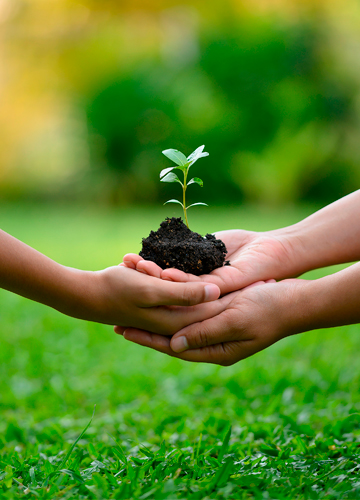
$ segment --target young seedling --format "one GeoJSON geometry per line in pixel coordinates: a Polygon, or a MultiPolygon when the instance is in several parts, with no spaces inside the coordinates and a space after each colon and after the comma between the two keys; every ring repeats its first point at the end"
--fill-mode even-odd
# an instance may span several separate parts
{"type": "Polygon", "coordinates": [[[191,207],[197,205],[208,205],[205,203],[199,202],[186,206],[186,191],[188,186],[195,183],[203,187],[203,182],[200,178],[196,177],[187,182],[188,175],[190,167],[200,158],[208,156],[210,154],[203,151],[205,146],[201,146],[187,157],[179,151],[174,149],[170,149],[162,151],[165,156],[174,162],[176,166],[171,167],[161,170],[160,177],[161,182],[171,182],[169,183],[177,182],[181,184],[183,192],[182,202],[175,199],[168,200],[163,204],[172,203],[176,203],[181,205],[183,209],[185,222],[189,229],[187,214],[187,210],[191,207]],[[178,169],[183,172],[183,183],[179,178],[172,170],[178,169]]]}

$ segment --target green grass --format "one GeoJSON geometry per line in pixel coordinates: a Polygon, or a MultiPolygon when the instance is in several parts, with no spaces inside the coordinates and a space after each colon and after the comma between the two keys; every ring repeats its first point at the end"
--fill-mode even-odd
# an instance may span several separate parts
{"type": "MultiPolygon", "coordinates": [[[[0,498],[183,499],[250,499],[360,498],[360,431],[359,370],[360,330],[358,325],[324,331],[317,331],[286,339],[253,357],[227,368],[185,363],[136,346],[115,335],[110,327],[78,321],[4,291],[0,292],[0,498]],[[96,413],[89,427],[68,456],[74,443],[90,420],[95,403],[96,413]]],[[[157,226],[170,209],[127,209],[116,211],[94,208],[58,206],[24,206],[2,205],[0,227],[66,265],[95,269],[119,263],[124,252],[139,250],[141,237],[157,226]]],[[[239,209],[194,209],[189,222],[196,231],[207,232],[225,228],[242,227],[261,230],[295,222],[310,212],[311,208],[272,211],[245,206],[239,209]]],[[[336,268],[312,274],[318,276],[336,268]]]]}

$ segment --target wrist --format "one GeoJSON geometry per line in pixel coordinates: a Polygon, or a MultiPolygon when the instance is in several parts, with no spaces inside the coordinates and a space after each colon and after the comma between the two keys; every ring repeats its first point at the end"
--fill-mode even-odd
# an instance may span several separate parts
{"type": "Polygon", "coordinates": [[[306,227],[300,223],[266,233],[279,241],[284,250],[285,259],[282,263],[286,273],[285,277],[292,277],[299,276],[304,273],[325,265],[321,262],[322,252],[318,245],[316,238],[312,237],[306,227]]]}
{"type": "Polygon", "coordinates": [[[65,314],[79,319],[92,320],[96,320],[98,313],[98,305],[96,299],[96,283],[98,279],[96,272],[81,270],[64,266],[60,266],[59,274],[60,278],[53,294],[49,296],[48,305],[65,314]]]}
{"type": "Polygon", "coordinates": [[[348,292],[355,288],[349,286],[351,278],[351,271],[349,267],[348,269],[316,280],[286,280],[283,282],[289,281],[296,282],[291,294],[288,297],[288,303],[286,309],[290,327],[289,334],[306,332],[311,330],[335,327],[347,324],[358,323],[360,320],[359,309],[357,299],[353,300],[354,294],[348,292]]]}
{"type": "Polygon", "coordinates": [[[327,328],[340,326],[344,325],[360,323],[360,262],[341,271],[310,282],[309,287],[312,299],[312,305],[313,309],[312,320],[313,329],[318,328],[327,328]]]}
{"type": "Polygon", "coordinates": [[[284,336],[296,334],[322,327],[321,322],[322,311],[321,296],[318,292],[316,281],[297,279],[289,279],[277,283],[281,287],[285,287],[285,290],[279,290],[279,298],[281,304],[279,317],[284,330],[284,336]]]}
{"type": "Polygon", "coordinates": [[[357,261],[360,259],[360,248],[359,244],[360,232],[360,227],[356,222],[360,206],[360,190],[359,190],[318,211],[301,221],[291,226],[271,232],[274,236],[284,239],[291,248],[301,266],[298,267],[302,273],[314,269],[327,266],[357,261]]]}

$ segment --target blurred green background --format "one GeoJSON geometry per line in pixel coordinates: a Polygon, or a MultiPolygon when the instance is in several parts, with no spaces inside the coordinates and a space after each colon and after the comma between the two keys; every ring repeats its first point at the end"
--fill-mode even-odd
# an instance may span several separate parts
{"type": "MultiPolygon", "coordinates": [[[[204,179],[204,189],[191,185],[188,202],[205,201],[210,208],[196,207],[190,215],[190,226],[201,233],[238,227],[262,231],[295,223],[318,208],[360,187],[360,0],[65,0],[0,0],[0,227],[64,265],[96,270],[120,262],[125,252],[139,252],[141,239],[166,216],[180,215],[179,206],[163,205],[164,201],[180,194],[177,185],[159,183],[159,171],[170,164],[160,151],[174,147],[188,154],[203,143],[211,155],[195,164],[193,174],[204,179]]],[[[325,461],[337,476],[341,454],[351,457],[348,487],[357,488],[359,424],[342,425],[351,414],[360,412],[358,356],[360,339],[358,324],[289,338],[226,370],[212,365],[187,364],[123,341],[107,326],[76,320],[0,289],[0,431],[1,469],[13,458],[39,475],[44,464],[35,457],[58,456],[74,442],[96,402],[98,407],[94,423],[78,446],[84,457],[82,467],[100,456],[112,458],[114,435],[126,452],[139,456],[139,442],[156,449],[165,440],[166,446],[190,451],[203,440],[204,455],[212,452],[228,423],[233,425],[232,449],[240,461],[247,453],[257,459],[264,443],[280,445],[292,457],[310,464],[307,475],[323,473],[325,461]],[[309,453],[299,437],[311,446],[309,453]]],[[[281,479],[273,498],[285,498],[281,485],[290,485],[287,469],[275,468],[281,479]]],[[[303,474],[294,468],[292,484],[302,499],[303,474]]],[[[338,266],[309,273],[306,278],[314,279],[342,268],[338,266]]],[[[188,479],[179,479],[179,496],[188,479]]],[[[110,497],[97,488],[98,498],[110,497]]],[[[268,479],[262,483],[266,499],[268,479]]]]}
{"type": "Polygon", "coordinates": [[[147,0],[0,0],[0,122],[2,146],[0,150],[0,194],[3,199],[41,199],[90,200],[105,204],[158,204],[178,194],[178,186],[160,184],[158,174],[169,162],[160,154],[164,148],[178,148],[187,154],[203,143],[211,157],[196,164],[196,175],[204,179],[205,189],[194,187],[189,194],[190,201],[200,200],[212,205],[260,202],[268,206],[302,202],[328,203],[360,186],[360,142],[358,136],[360,117],[360,9],[358,0],[225,0],[218,2],[147,0]]]}

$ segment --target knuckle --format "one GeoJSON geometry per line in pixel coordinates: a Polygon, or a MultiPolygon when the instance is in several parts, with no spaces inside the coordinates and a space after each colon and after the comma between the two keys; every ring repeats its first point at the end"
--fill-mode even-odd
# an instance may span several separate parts
{"type": "Polygon", "coordinates": [[[188,306],[193,305],[198,302],[199,297],[198,288],[190,285],[187,285],[184,290],[183,295],[184,305],[188,306]]]}
{"type": "Polygon", "coordinates": [[[195,341],[196,347],[207,347],[209,344],[209,334],[205,327],[201,327],[198,332],[196,338],[195,336],[195,341]]]}

